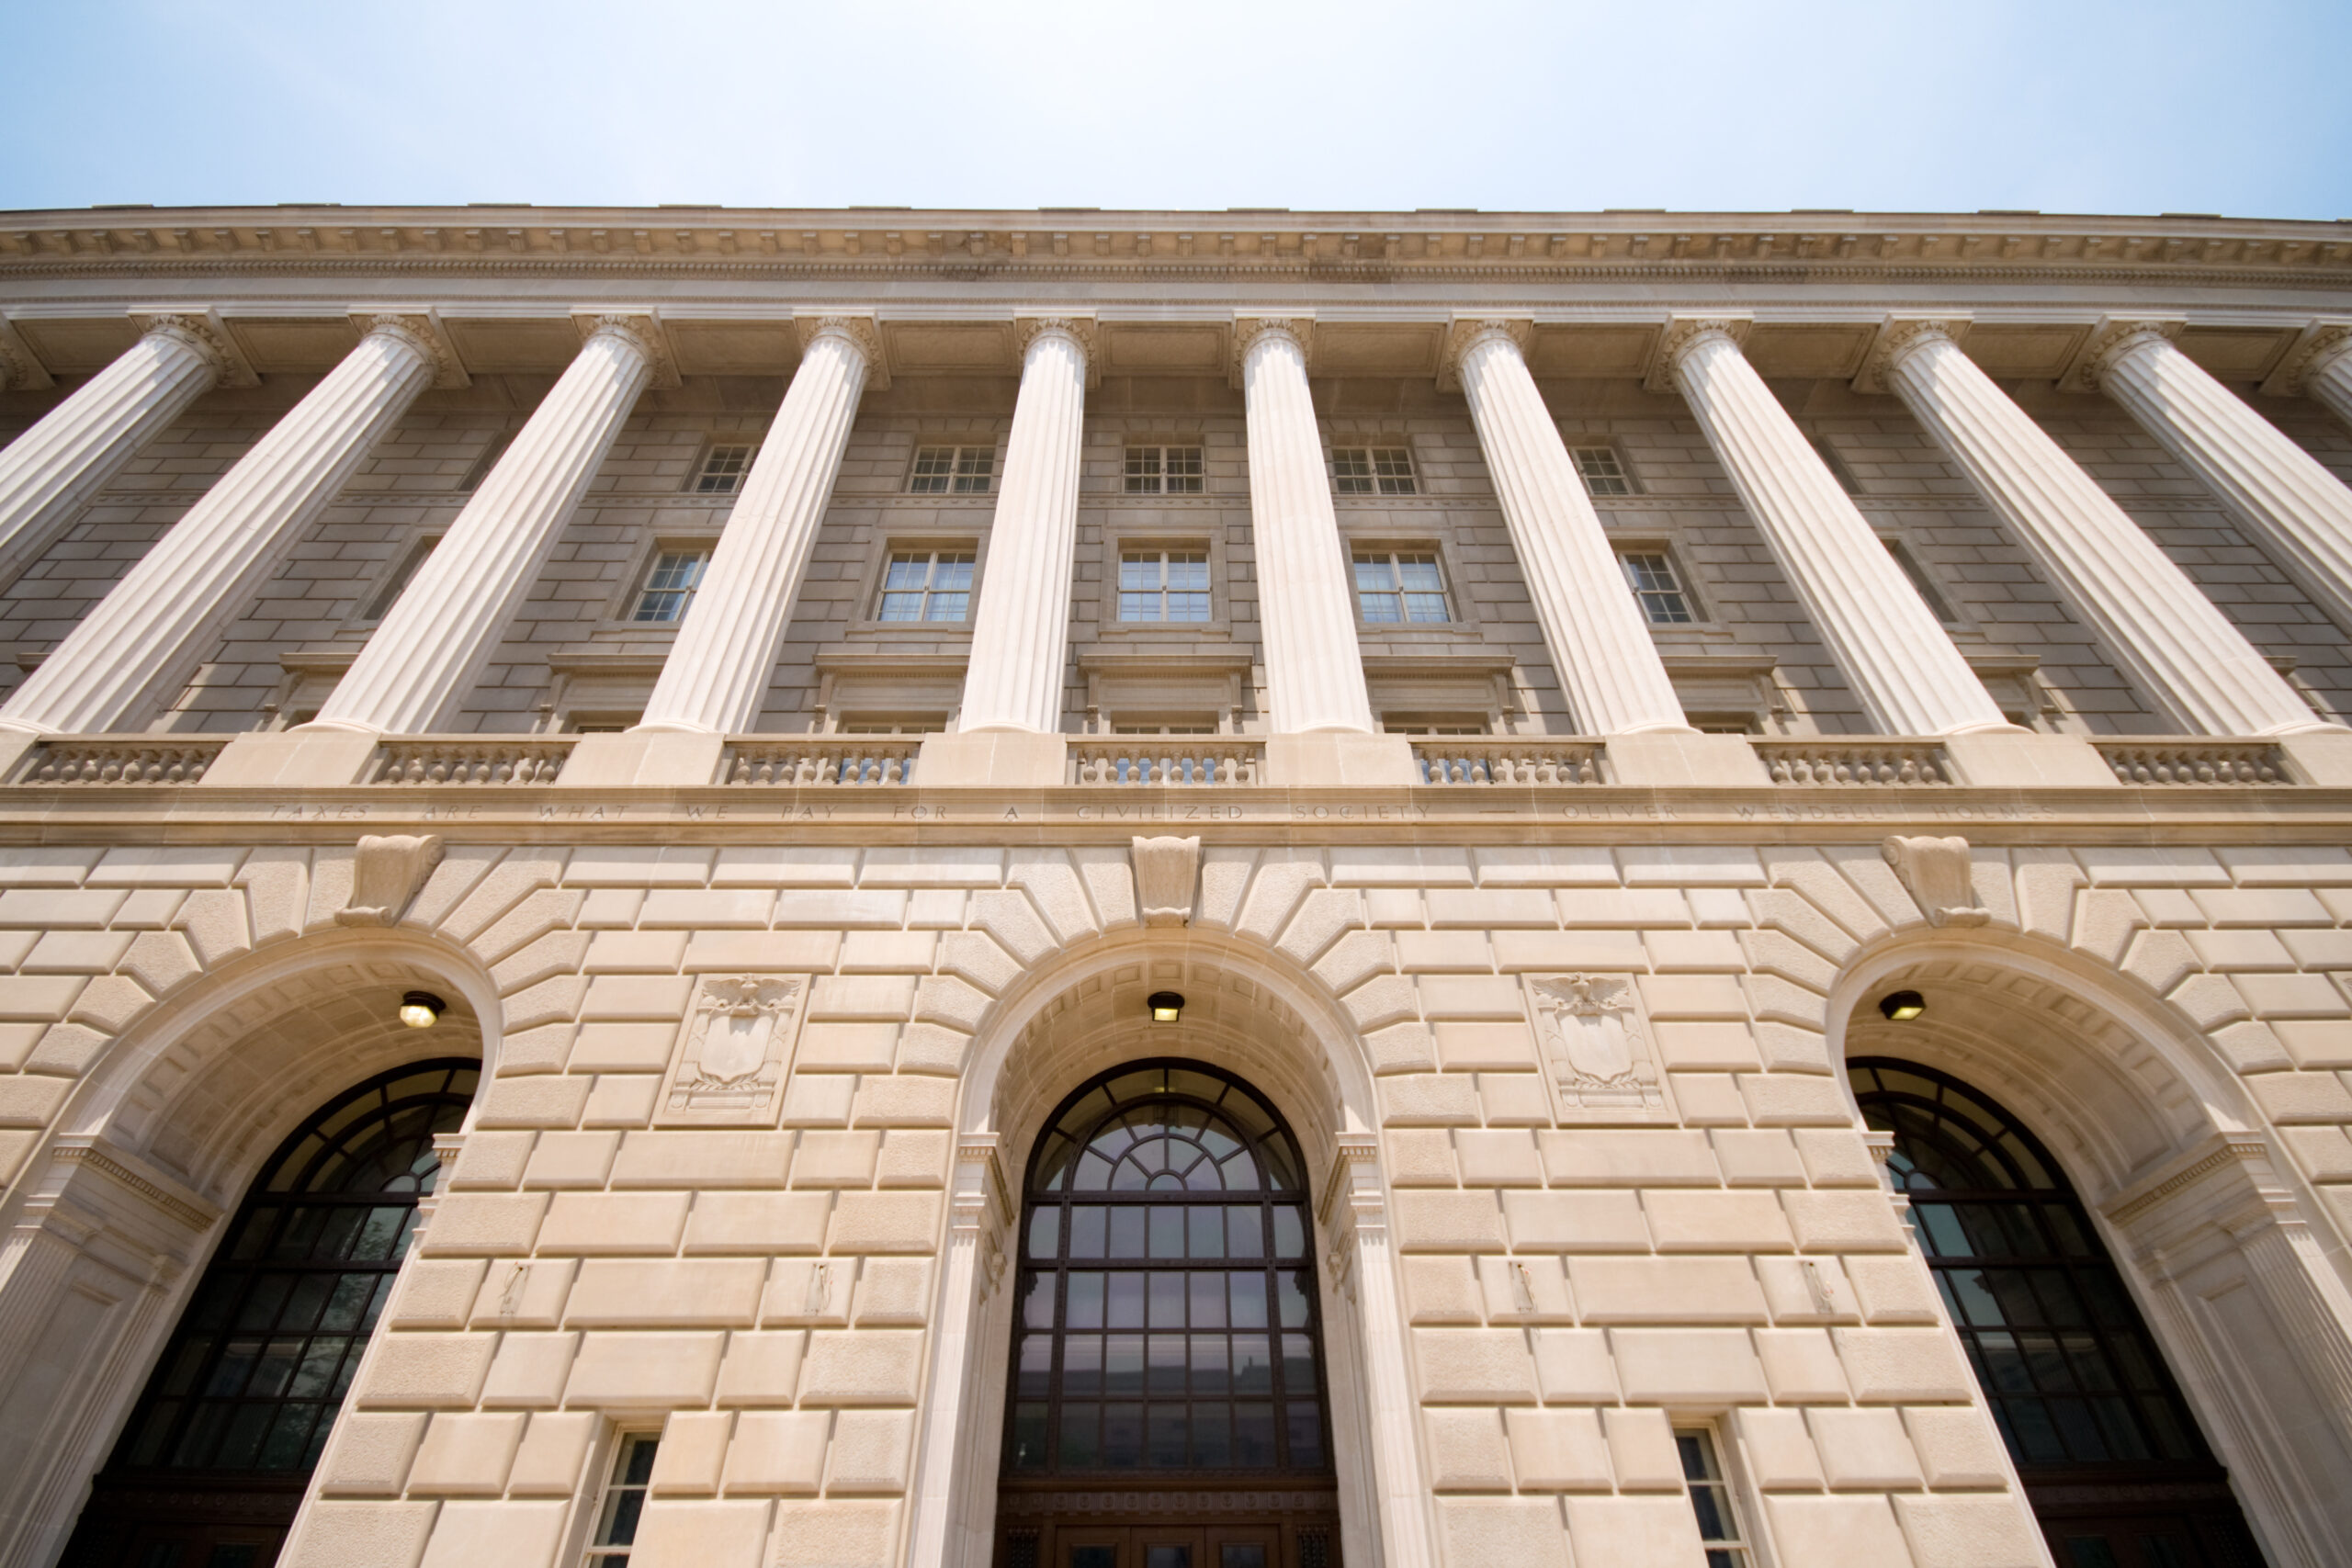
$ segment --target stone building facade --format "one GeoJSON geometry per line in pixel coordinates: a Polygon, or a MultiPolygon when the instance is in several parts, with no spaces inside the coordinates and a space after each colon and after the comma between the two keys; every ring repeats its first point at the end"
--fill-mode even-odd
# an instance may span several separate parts
{"type": "Polygon", "coordinates": [[[2324,1567],[2352,1552],[2352,229],[2283,221],[1952,216],[269,208],[0,215],[0,1564],[934,1568],[1729,1568],[2324,1567]]]}

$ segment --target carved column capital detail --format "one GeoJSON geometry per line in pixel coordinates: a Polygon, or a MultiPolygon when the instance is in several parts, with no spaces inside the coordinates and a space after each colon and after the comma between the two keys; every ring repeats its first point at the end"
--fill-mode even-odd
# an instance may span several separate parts
{"type": "Polygon", "coordinates": [[[54,386],[53,378],[14,326],[5,316],[0,316],[0,390],[44,390],[54,386]]]}
{"type": "Polygon", "coordinates": [[[2125,355],[2147,344],[2167,342],[2177,337],[2185,323],[2179,318],[2108,318],[2099,322],[2057,381],[2058,390],[2069,392],[2091,392],[2098,390],[2108,371],[2125,355]]]}
{"type": "Polygon", "coordinates": [[[1523,355],[1532,339],[1533,324],[1532,319],[1489,316],[1456,316],[1450,324],[1447,338],[1442,348],[1436,385],[1441,391],[1453,391],[1461,389],[1461,365],[1472,349],[1484,343],[1499,339],[1510,343],[1523,355]]]}
{"type": "Polygon", "coordinates": [[[2332,363],[2352,350],[2352,320],[2323,319],[2310,323],[2259,389],[2267,396],[2307,396],[2309,383],[2332,363]]]}
{"type": "Polygon", "coordinates": [[[1736,346],[1743,344],[1753,324],[1752,318],[1727,314],[1673,316],[1661,333],[1644,381],[1645,389],[1654,393],[1673,393],[1679,390],[1679,370],[1683,356],[1701,342],[1719,337],[1736,346]]]}
{"type": "Polygon", "coordinates": [[[1967,315],[1955,313],[1912,317],[1890,317],[1882,323],[1851,387],[1857,392],[1878,395],[1889,390],[1884,379],[1895,364],[1915,349],[1931,341],[1960,343],[1973,323],[1967,315]]]}
{"type": "Polygon", "coordinates": [[[834,336],[852,344],[863,357],[866,373],[865,390],[888,390],[891,380],[884,342],[875,314],[865,311],[811,312],[796,313],[794,321],[803,356],[820,337],[834,336]]]}
{"type": "Polygon", "coordinates": [[[651,373],[647,386],[657,389],[674,389],[682,384],[674,357],[658,317],[651,312],[583,311],[572,315],[583,344],[603,334],[622,336],[647,356],[651,373]]]}
{"type": "Polygon", "coordinates": [[[1297,345],[1311,369],[1315,320],[1310,312],[1289,314],[1236,315],[1228,366],[1230,384],[1238,390],[1244,385],[1244,372],[1250,353],[1258,343],[1271,334],[1285,337],[1297,345]]]}
{"type": "Polygon", "coordinates": [[[1091,314],[1080,313],[1016,314],[1013,324],[1017,354],[1024,363],[1030,348],[1038,338],[1050,333],[1067,338],[1078,347],[1085,367],[1085,385],[1091,389],[1099,386],[1101,378],[1097,319],[1091,314]]]}
{"type": "Polygon", "coordinates": [[[259,385],[259,378],[225,328],[217,311],[133,310],[130,317],[145,334],[164,336],[181,343],[207,360],[214,369],[217,384],[226,388],[252,388],[259,385]]]}
{"type": "Polygon", "coordinates": [[[350,319],[363,336],[380,333],[401,337],[433,365],[435,389],[459,389],[470,386],[470,379],[437,317],[437,312],[430,308],[364,307],[353,310],[350,319]]]}

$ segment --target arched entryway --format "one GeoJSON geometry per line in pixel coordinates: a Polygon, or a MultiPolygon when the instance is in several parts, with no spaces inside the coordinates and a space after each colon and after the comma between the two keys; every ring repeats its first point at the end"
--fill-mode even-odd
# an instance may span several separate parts
{"type": "Polygon", "coordinates": [[[334,1098],[285,1141],[266,1163],[236,1213],[93,1488],[62,1559],[64,1568],[265,1568],[275,1560],[418,1223],[420,1201],[433,1192],[440,1163],[435,1135],[458,1132],[474,1095],[480,1063],[447,1057],[400,1066],[334,1098]]]}
{"type": "Polygon", "coordinates": [[[1035,1145],[1023,1180],[996,1520],[1000,1568],[1337,1568],[1339,1510],[1307,1177],[1297,1143],[1271,1105],[1240,1079],[1194,1061],[1160,1060],[1125,1065],[1078,1089],[1056,1111],[1035,1145]]]}
{"type": "Polygon", "coordinates": [[[2001,1105],[1953,1077],[1901,1058],[1852,1057],[1847,1068],[1866,1124],[1891,1138],[1884,1156],[1894,1190],[1909,1198],[1909,1221],[2057,1562],[2067,1568],[2255,1568],[2263,1561],[2221,1466],[2074,1188],[2046,1147],[2001,1105]]]}

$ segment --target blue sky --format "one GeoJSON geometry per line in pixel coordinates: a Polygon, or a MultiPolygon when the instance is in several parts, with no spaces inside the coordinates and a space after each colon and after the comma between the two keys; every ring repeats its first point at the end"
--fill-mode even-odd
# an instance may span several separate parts
{"type": "Polygon", "coordinates": [[[1189,0],[1184,4],[1002,0],[876,5],[591,0],[0,0],[11,62],[0,111],[0,208],[272,202],[1192,207],[1967,210],[1987,208],[2331,219],[2352,216],[2351,5],[2269,0],[2199,5],[2165,0],[1985,0],[1978,5],[1695,0],[1634,5],[1189,0]]]}

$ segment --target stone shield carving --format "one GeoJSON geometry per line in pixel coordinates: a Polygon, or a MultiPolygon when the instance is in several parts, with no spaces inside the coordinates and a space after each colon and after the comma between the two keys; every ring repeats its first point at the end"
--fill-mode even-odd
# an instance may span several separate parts
{"type": "Polygon", "coordinates": [[[780,1090],[803,1009],[806,982],[799,976],[716,975],[703,976],[696,989],[666,1087],[659,1120],[665,1124],[772,1125],[777,1113],[780,1090]]]}
{"type": "Polygon", "coordinates": [[[1567,973],[1526,976],[1531,1015],[1535,1021],[1544,1071],[1563,1123],[1663,1121],[1670,1117],[1651,1031],[1633,976],[1567,973]]]}

